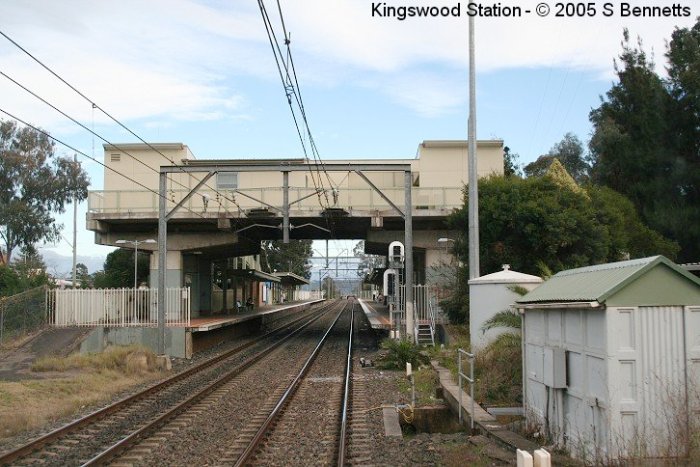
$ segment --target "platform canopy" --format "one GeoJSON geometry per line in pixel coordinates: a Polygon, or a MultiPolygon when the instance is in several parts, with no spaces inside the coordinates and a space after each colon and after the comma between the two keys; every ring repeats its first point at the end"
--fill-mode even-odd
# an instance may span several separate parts
{"type": "Polygon", "coordinates": [[[279,279],[283,285],[294,286],[309,285],[310,281],[302,277],[291,272],[274,272],[273,275],[279,279]]]}
{"type": "Polygon", "coordinates": [[[280,278],[272,274],[264,272],[259,270],[253,269],[233,269],[229,270],[229,276],[242,277],[252,279],[260,281],[275,282],[281,282],[280,278]]]}

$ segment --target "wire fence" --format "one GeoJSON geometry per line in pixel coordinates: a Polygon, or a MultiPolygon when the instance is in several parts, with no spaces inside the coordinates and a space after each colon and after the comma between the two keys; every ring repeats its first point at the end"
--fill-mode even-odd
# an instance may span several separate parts
{"type": "Polygon", "coordinates": [[[7,340],[28,334],[42,327],[46,324],[46,301],[47,287],[41,286],[7,297],[0,298],[0,344],[7,340]]]}

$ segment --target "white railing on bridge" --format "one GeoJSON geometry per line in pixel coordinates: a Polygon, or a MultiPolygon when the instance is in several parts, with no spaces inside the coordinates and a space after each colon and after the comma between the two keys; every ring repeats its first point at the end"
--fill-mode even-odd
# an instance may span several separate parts
{"type": "MultiPolygon", "coordinates": [[[[232,203],[233,195],[223,198],[215,191],[204,189],[197,190],[200,196],[193,196],[185,202],[184,208],[204,214],[216,214],[223,210],[234,213],[241,209],[266,208],[268,204],[281,207],[283,199],[283,188],[278,187],[248,188],[240,189],[238,192],[256,199],[255,201],[245,196],[235,196],[236,203],[232,203]]],[[[144,190],[127,191],[123,190],[95,190],[88,193],[88,213],[158,213],[158,195],[144,190]]],[[[462,187],[413,187],[412,192],[413,206],[415,211],[428,210],[436,210],[450,213],[452,209],[461,207],[463,203],[462,187]]],[[[351,210],[370,211],[391,209],[388,203],[371,188],[344,188],[337,193],[338,198],[335,207],[351,210]]],[[[289,196],[291,200],[300,199],[294,206],[294,211],[318,212],[319,206],[315,196],[306,197],[315,193],[315,188],[290,187],[289,196]]],[[[398,206],[403,206],[405,201],[404,187],[383,187],[382,192],[398,206]]],[[[190,190],[168,190],[172,204],[179,202],[188,194],[190,190]]]]}
{"type": "MultiPolygon", "coordinates": [[[[124,289],[56,289],[47,291],[47,310],[48,324],[57,327],[82,326],[141,327],[154,327],[158,325],[158,290],[154,288],[124,289]]],[[[190,325],[191,310],[190,288],[166,288],[166,307],[165,325],[171,327],[182,327],[190,325]]]]}

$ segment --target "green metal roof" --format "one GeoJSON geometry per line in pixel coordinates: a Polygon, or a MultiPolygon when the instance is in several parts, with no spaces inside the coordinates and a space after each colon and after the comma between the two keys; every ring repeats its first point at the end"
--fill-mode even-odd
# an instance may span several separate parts
{"type": "Polygon", "coordinates": [[[521,304],[543,302],[591,302],[595,301],[602,303],[611,296],[658,265],[663,264],[700,286],[700,279],[686,271],[668,259],[662,256],[654,256],[645,258],[586,267],[562,271],[553,276],[543,284],[516,301],[521,304]]]}

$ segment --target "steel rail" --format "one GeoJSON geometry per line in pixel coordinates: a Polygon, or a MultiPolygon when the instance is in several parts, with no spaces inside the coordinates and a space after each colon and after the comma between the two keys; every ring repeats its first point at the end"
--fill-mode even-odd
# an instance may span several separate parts
{"type": "Polygon", "coordinates": [[[338,445],[337,466],[342,467],[345,463],[345,456],[347,429],[347,415],[349,407],[350,397],[350,390],[352,367],[352,353],[353,341],[354,321],[355,303],[353,302],[351,313],[351,318],[349,334],[349,339],[347,351],[345,374],[345,381],[342,408],[342,416],[340,424],[340,433],[338,445]]]}
{"type": "Polygon", "coordinates": [[[265,357],[295,335],[320,318],[323,314],[319,313],[318,315],[301,326],[267,347],[241,364],[237,366],[183,401],[154,419],[142,427],[108,448],[101,453],[84,463],[83,467],[88,466],[105,465],[117,457],[161,426],[181,413],[191,406],[199,401],[265,357]]]}
{"type": "Polygon", "coordinates": [[[247,463],[265,436],[272,422],[279,416],[289,400],[312,365],[329,335],[342,315],[345,311],[346,307],[343,308],[319,341],[315,348],[307,359],[300,371],[281,397],[266,419],[262,424],[250,442],[234,465],[236,467],[241,467],[247,463]]]}
{"type": "MultiPolygon", "coordinates": [[[[12,464],[16,460],[29,455],[45,446],[78,429],[96,422],[114,413],[121,411],[129,405],[162,391],[175,384],[222,361],[235,355],[286,328],[290,328],[301,321],[309,318],[309,316],[303,316],[289,323],[281,325],[259,337],[206,361],[196,365],[150,387],[122,399],[54,430],[26,444],[4,454],[0,455],[0,466],[12,464]]],[[[320,315],[332,307],[333,303],[325,305],[320,309],[313,312],[320,315]]]]}

